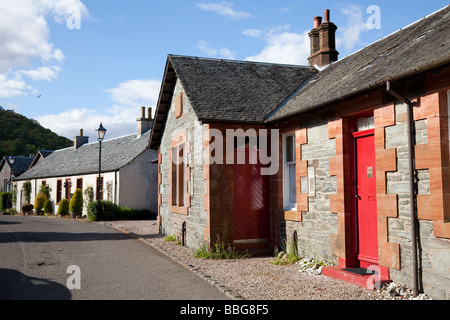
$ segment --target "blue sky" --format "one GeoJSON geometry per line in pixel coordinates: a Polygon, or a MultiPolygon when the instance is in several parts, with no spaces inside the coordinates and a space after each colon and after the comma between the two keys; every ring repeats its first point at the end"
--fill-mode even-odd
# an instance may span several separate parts
{"type": "Polygon", "coordinates": [[[314,16],[323,16],[324,9],[331,9],[331,20],[338,26],[337,43],[341,59],[367,45],[448,5],[448,1],[435,0],[423,1],[355,1],[233,0],[226,1],[204,0],[174,0],[170,1],[148,0],[109,1],[105,0],[2,0],[0,4],[0,105],[34,119],[53,131],[72,139],[82,127],[92,143],[95,139],[95,130],[101,121],[108,130],[107,139],[135,132],[141,105],[155,108],[168,53],[195,56],[306,65],[309,48],[307,33],[312,29],[314,16]],[[367,22],[376,13],[367,9],[374,5],[380,8],[380,28],[368,29],[367,22]]]}

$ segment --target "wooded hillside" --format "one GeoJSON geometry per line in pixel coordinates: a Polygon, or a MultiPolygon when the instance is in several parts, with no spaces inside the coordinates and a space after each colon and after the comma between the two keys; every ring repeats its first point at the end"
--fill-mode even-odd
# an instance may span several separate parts
{"type": "Polygon", "coordinates": [[[0,159],[4,156],[27,156],[36,154],[38,150],[56,150],[68,147],[73,145],[73,141],[64,137],[57,135],[50,130],[43,127],[35,120],[32,120],[10,110],[5,110],[0,107],[0,159]]]}

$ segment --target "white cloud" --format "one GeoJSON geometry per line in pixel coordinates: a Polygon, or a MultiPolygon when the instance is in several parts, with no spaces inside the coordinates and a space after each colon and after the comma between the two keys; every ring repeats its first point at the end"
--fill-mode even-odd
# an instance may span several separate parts
{"type": "Polygon", "coordinates": [[[214,57],[228,59],[235,59],[235,52],[232,51],[226,48],[217,49],[211,48],[207,42],[205,41],[201,41],[197,44],[197,48],[198,48],[209,57],[214,57]]]}
{"type": "Polygon", "coordinates": [[[28,95],[30,92],[34,94],[38,92],[31,86],[27,84],[19,77],[15,79],[9,78],[5,75],[0,74],[0,97],[7,98],[28,95]]]}
{"type": "Polygon", "coordinates": [[[2,1],[0,5],[0,76],[0,97],[10,97],[26,95],[33,91],[30,86],[25,83],[21,76],[26,75],[35,81],[42,80],[50,81],[55,79],[59,71],[53,65],[62,63],[65,58],[64,53],[50,42],[50,30],[46,19],[52,18],[61,23],[68,17],[68,8],[76,6],[82,15],[88,15],[88,10],[80,0],[16,0],[12,1],[2,1]],[[29,71],[23,70],[32,64],[41,64],[36,70],[29,71]]]}
{"type": "Polygon", "coordinates": [[[96,141],[95,131],[101,122],[107,130],[107,139],[134,133],[137,129],[136,119],[141,117],[140,106],[152,107],[154,116],[155,108],[158,100],[161,82],[156,80],[131,80],[120,84],[115,88],[104,90],[111,95],[113,106],[104,112],[88,108],[77,108],[69,110],[59,114],[54,114],[38,117],[36,120],[44,126],[61,135],[71,139],[78,134],[79,129],[84,129],[84,134],[89,136],[91,142],[96,141]]]}
{"type": "Polygon", "coordinates": [[[364,12],[362,7],[354,4],[348,4],[345,8],[340,8],[340,12],[347,17],[347,24],[339,28],[336,40],[337,48],[343,47],[347,50],[354,49],[357,45],[361,43],[361,35],[363,32],[368,30],[367,23],[365,19],[364,12]]]}
{"type": "Polygon", "coordinates": [[[210,3],[198,3],[197,6],[203,10],[213,12],[219,15],[227,16],[235,20],[243,19],[252,17],[253,16],[249,13],[240,11],[236,11],[232,8],[234,8],[234,3],[226,1],[220,1],[222,2],[210,3]]]}
{"type": "Polygon", "coordinates": [[[111,99],[117,103],[124,106],[137,105],[141,104],[144,105],[149,104],[156,105],[159,94],[161,82],[156,80],[132,80],[122,83],[116,88],[108,89],[105,91],[111,93],[111,99]]]}
{"type": "Polygon", "coordinates": [[[257,29],[246,29],[248,30],[244,30],[243,34],[252,37],[261,38],[264,34],[261,30],[257,29]]]}
{"type": "Polygon", "coordinates": [[[308,65],[307,57],[310,55],[310,40],[307,31],[300,33],[290,32],[290,25],[283,25],[264,31],[254,29],[250,29],[243,32],[244,35],[260,38],[267,44],[260,53],[246,58],[246,60],[252,61],[289,64],[302,65],[308,65]]]}
{"type": "Polygon", "coordinates": [[[51,81],[55,80],[58,76],[59,71],[60,72],[61,68],[57,66],[52,66],[48,67],[41,67],[37,69],[33,70],[21,70],[16,73],[19,75],[23,75],[27,76],[33,80],[34,81],[51,81]]]}

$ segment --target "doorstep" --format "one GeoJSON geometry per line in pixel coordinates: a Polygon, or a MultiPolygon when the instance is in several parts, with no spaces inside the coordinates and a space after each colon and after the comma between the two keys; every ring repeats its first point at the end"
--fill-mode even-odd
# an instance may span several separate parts
{"type": "Polygon", "coordinates": [[[350,272],[344,268],[336,266],[334,267],[324,267],[322,270],[322,274],[329,277],[348,282],[368,289],[373,290],[380,288],[383,284],[393,282],[390,279],[379,275],[378,273],[370,275],[363,275],[352,272],[350,272]]]}

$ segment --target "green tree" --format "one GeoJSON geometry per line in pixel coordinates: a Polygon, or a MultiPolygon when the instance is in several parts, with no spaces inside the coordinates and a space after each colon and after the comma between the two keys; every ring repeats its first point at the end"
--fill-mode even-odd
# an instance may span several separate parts
{"type": "Polygon", "coordinates": [[[52,213],[53,211],[53,206],[51,201],[50,200],[46,200],[44,204],[44,213],[47,214],[52,213]]]}
{"type": "Polygon", "coordinates": [[[81,213],[83,209],[83,197],[81,189],[76,189],[74,193],[70,202],[69,211],[73,213],[81,213]]]}
{"type": "Polygon", "coordinates": [[[34,206],[38,214],[43,211],[45,203],[48,199],[48,198],[45,193],[41,192],[39,192],[35,199],[35,203],[34,206]]]}
{"type": "Polygon", "coordinates": [[[62,199],[59,205],[58,210],[58,215],[64,216],[68,215],[69,211],[69,201],[66,199],[62,199]]]}
{"type": "Polygon", "coordinates": [[[36,121],[25,117],[19,114],[9,110],[0,110],[0,155],[3,156],[7,155],[24,156],[29,156],[30,154],[34,154],[39,150],[55,150],[65,148],[70,146],[74,143],[69,139],[60,136],[43,127],[36,121]]]}

